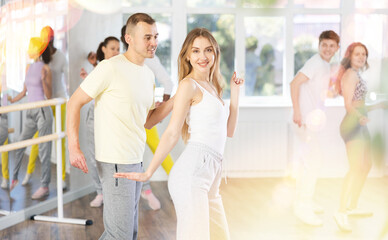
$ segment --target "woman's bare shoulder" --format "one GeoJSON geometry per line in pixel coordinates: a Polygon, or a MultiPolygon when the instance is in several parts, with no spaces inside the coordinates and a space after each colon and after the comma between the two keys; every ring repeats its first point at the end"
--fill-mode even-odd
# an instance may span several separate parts
{"type": "Polygon", "coordinates": [[[343,76],[343,78],[350,79],[354,78],[358,78],[357,75],[357,74],[353,69],[349,68],[345,71],[345,72],[343,76]]]}
{"type": "Polygon", "coordinates": [[[183,79],[179,82],[179,87],[190,90],[191,88],[191,90],[195,90],[197,87],[194,81],[195,81],[195,80],[189,77],[187,77],[183,79]]]}

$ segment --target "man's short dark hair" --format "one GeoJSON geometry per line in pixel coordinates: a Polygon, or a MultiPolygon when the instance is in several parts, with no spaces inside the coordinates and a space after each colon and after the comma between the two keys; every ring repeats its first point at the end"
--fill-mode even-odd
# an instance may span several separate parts
{"type": "Polygon", "coordinates": [[[131,15],[128,19],[126,25],[126,34],[131,34],[132,29],[140,22],[144,22],[151,25],[155,23],[155,21],[152,17],[145,13],[138,13],[131,15]]]}
{"type": "Polygon", "coordinates": [[[328,31],[324,31],[320,34],[319,38],[319,42],[320,44],[322,40],[326,39],[330,39],[336,41],[338,45],[340,42],[340,38],[338,34],[331,30],[326,30],[328,31]]]}

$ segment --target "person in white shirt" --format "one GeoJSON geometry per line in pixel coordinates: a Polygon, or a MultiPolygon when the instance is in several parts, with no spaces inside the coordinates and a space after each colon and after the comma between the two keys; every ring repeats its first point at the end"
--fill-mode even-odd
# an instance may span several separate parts
{"type": "Polygon", "coordinates": [[[293,129],[296,136],[296,152],[294,160],[298,161],[300,168],[296,177],[296,193],[294,203],[294,213],[296,217],[306,224],[313,226],[321,226],[324,222],[315,214],[323,212],[323,208],[317,204],[313,202],[313,197],[316,183],[321,165],[321,155],[320,150],[321,146],[319,134],[325,121],[324,104],[325,96],[328,92],[330,80],[330,61],[339,48],[340,37],[333,31],[329,30],[321,33],[319,37],[319,52],[311,57],[299,71],[290,84],[292,104],[293,106],[293,129]]]}
{"type": "MultiPolygon", "coordinates": [[[[157,55],[155,55],[154,58],[147,58],[144,63],[151,69],[154,74],[157,81],[162,84],[164,89],[163,102],[167,101],[170,98],[172,90],[174,84],[173,83],[170,76],[160,61],[157,55]]],[[[149,180],[143,183],[143,188],[141,193],[141,197],[146,200],[150,208],[154,210],[157,210],[161,208],[160,200],[153,194],[151,186],[149,180]]],[[[154,153],[159,143],[159,134],[155,125],[152,129],[146,129],[147,138],[146,142],[152,153],[154,153]]],[[[161,165],[167,174],[169,174],[174,163],[172,158],[169,153],[166,158],[161,165]]],[[[123,44],[125,51],[128,47],[128,45],[125,41],[125,24],[121,30],[121,41],[123,44]]]]}
{"type": "Polygon", "coordinates": [[[99,63],[94,70],[90,73],[71,97],[67,105],[67,130],[69,146],[69,158],[72,166],[80,169],[85,173],[89,172],[85,157],[79,146],[79,135],[80,109],[87,103],[95,99],[94,129],[95,133],[95,153],[99,175],[101,180],[104,206],[103,210],[104,226],[105,230],[99,239],[137,239],[138,233],[138,206],[142,184],[134,181],[121,180],[113,178],[114,172],[129,171],[143,172],[142,163],[146,138],[145,128],[151,128],[169,114],[172,110],[173,98],[155,109],[154,92],[155,86],[154,75],[150,69],[144,65],[144,59],[154,57],[158,42],[158,35],[155,20],[145,13],[137,13],[128,18],[125,39],[129,46],[126,52],[110,58],[99,63]]]}
{"type": "MultiPolygon", "coordinates": [[[[85,150],[88,160],[88,164],[90,172],[97,194],[95,198],[90,202],[90,207],[101,207],[103,203],[103,198],[101,182],[98,172],[97,168],[97,164],[95,156],[94,123],[94,99],[88,108],[87,117],[86,115],[87,136],[89,140],[86,151],[85,150]]],[[[120,46],[119,41],[116,37],[110,36],[106,38],[99,45],[96,53],[90,52],[88,56],[88,60],[94,67],[98,65],[97,60],[100,62],[106,59],[109,59],[119,54],[120,50],[120,46]]],[[[83,67],[80,73],[80,78],[85,79],[88,74],[83,67]]]]}

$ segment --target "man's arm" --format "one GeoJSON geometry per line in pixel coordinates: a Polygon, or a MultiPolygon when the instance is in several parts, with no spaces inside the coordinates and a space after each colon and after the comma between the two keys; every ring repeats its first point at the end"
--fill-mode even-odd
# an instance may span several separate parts
{"type": "Polygon", "coordinates": [[[174,101],[174,96],[167,101],[163,103],[158,107],[150,111],[149,111],[146,122],[144,125],[145,128],[150,129],[165,118],[172,110],[174,101]]]}
{"type": "Polygon", "coordinates": [[[80,110],[84,105],[93,99],[88,95],[87,95],[79,86],[67,103],[67,108],[66,121],[68,140],[69,158],[71,165],[82,170],[83,172],[87,173],[88,171],[85,158],[80,148],[79,139],[80,110]]]}
{"type": "Polygon", "coordinates": [[[291,96],[292,103],[293,107],[293,122],[299,126],[300,128],[302,124],[299,99],[300,91],[300,86],[304,83],[308,81],[309,79],[306,75],[300,72],[295,76],[295,77],[290,84],[291,96]]]}

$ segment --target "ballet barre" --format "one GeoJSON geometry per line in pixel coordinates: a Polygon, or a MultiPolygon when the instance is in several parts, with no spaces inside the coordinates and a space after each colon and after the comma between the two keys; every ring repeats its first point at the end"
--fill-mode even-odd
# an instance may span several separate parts
{"type": "Polygon", "coordinates": [[[31,109],[44,107],[51,106],[55,105],[56,121],[55,125],[56,127],[56,133],[39,137],[34,139],[30,139],[5,145],[6,146],[0,146],[0,153],[3,152],[10,151],[45,142],[56,140],[57,166],[57,203],[58,215],[57,217],[53,217],[38,215],[34,215],[29,219],[34,220],[62,223],[67,223],[85,225],[91,225],[93,224],[92,220],[83,219],[65,218],[63,216],[63,200],[62,177],[62,156],[61,139],[66,137],[66,133],[61,131],[61,104],[65,103],[67,99],[59,98],[55,98],[53,99],[27,103],[14,105],[4,106],[0,107],[0,114],[31,109]]]}

